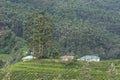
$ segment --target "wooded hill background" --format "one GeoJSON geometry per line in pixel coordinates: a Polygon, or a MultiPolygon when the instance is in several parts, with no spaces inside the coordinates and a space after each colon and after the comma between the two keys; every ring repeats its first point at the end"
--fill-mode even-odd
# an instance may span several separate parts
{"type": "Polygon", "coordinates": [[[89,55],[94,54],[92,55],[97,55],[104,59],[116,58],[120,58],[120,1],[118,0],[0,0],[0,53],[1,55],[6,54],[10,55],[14,60],[18,59],[25,55],[24,53],[30,48],[27,44],[27,42],[24,37],[24,32],[25,24],[28,20],[28,18],[31,14],[39,12],[44,13],[50,16],[54,23],[53,30],[53,34],[52,36],[54,40],[52,43],[54,43],[54,44],[51,51],[50,49],[49,55],[52,55],[53,57],[57,57],[60,55],[68,54],[70,55],[74,55],[79,57],[85,55],[89,55]]]}

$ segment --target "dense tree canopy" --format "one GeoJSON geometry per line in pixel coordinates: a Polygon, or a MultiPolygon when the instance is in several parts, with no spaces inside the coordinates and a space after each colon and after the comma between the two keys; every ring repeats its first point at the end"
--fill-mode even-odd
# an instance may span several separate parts
{"type": "MultiPolygon", "coordinates": [[[[89,54],[94,54],[106,59],[111,58],[119,58],[120,52],[120,22],[120,1],[118,0],[68,0],[0,0],[0,28],[1,30],[6,29],[10,29],[11,33],[15,35],[16,36],[23,38],[23,31],[26,27],[25,23],[30,21],[31,19],[29,20],[30,15],[36,12],[43,12],[50,16],[54,23],[54,27],[52,28],[53,32],[52,30],[53,35],[52,36],[55,43],[54,46],[50,47],[55,51],[51,51],[51,55],[55,54],[60,55],[68,54],[72,55],[81,56],[89,54]]],[[[8,43],[9,45],[7,49],[5,47],[5,45],[1,44],[0,51],[0,52],[5,53],[11,53],[11,50],[8,52],[5,51],[12,48],[12,43],[7,41],[7,39],[12,38],[10,37],[6,39],[5,38],[1,38],[2,42],[6,44],[8,43]]],[[[37,33],[38,38],[45,35],[38,34],[37,33]]],[[[34,23],[34,21],[32,21],[28,24],[34,23]]],[[[37,27],[34,29],[39,30],[37,27]]],[[[40,26],[43,23],[39,23],[40,26]]],[[[30,34],[29,36],[28,40],[30,38],[30,34]]],[[[5,37],[7,34],[3,36],[5,37]]],[[[42,29],[43,27],[39,28],[42,29]]],[[[40,41],[35,41],[38,42],[40,41]]]]}

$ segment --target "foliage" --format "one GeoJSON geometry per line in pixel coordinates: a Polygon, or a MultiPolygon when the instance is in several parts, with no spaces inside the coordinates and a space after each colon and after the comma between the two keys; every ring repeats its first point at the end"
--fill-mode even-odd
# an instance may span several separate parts
{"type": "Polygon", "coordinates": [[[91,80],[91,78],[89,66],[89,62],[85,62],[82,67],[81,67],[79,71],[81,71],[79,73],[78,80],[91,80]]]}
{"type": "Polygon", "coordinates": [[[11,63],[7,62],[4,67],[3,70],[2,74],[3,72],[3,79],[1,80],[12,80],[10,78],[11,74],[9,68],[10,64],[11,63]]]}
{"type": "Polygon", "coordinates": [[[0,56],[1,60],[3,60],[5,62],[10,59],[13,58],[15,61],[16,57],[17,59],[19,54],[19,57],[24,56],[23,55],[23,51],[26,51],[21,49],[27,47],[26,45],[26,41],[21,38],[16,36],[14,32],[11,32],[11,30],[4,30],[4,35],[0,36],[0,43],[1,41],[0,48],[0,56]]]}
{"type": "MultiPolygon", "coordinates": [[[[120,23],[120,17],[119,10],[120,4],[119,0],[90,0],[68,0],[40,0],[0,0],[0,32],[4,29],[10,29],[11,33],[14,34],[14,37],[18,36],[24,39],[25,36],[23,31],[25,27],[25,23],[29,21],[28,17],[32,14],[36,12],[43,12],[50,16],[54,22],[55,24],[53,28],[53,35],[54,41],[58,44],[54,44],[51,48],[51,53],[48,53],[51,55],[55,57],[56,56],[68,54],[72,54],[76,55],[81,56],[88,54],[92,54],[97,55],[104,59],[117,58],[119,58],[120,52],[119,47],[120,49],[120,26],[119,21],[120,23]]],[[[0,53],[11,53],[11,48],[13,48],[13,43],[5,39],[5,40],[8,45],[6,48],[4,45],[0,46],[0,53]]],[[[4,41],[3,37],[1,41],[1,42],[5,42],[4,41]]]]}
{"type": "MultiPolygon", "coordinates": [[[[44,60],[46,59],[40,59],[42,60],[29,61],[25,62],[21,62],[14,64],[10,66],[9,66],[8,70],[9,69],[11,73],[11,77],[9,77],[13,80],[35,80],[39,79],[37,80],[44,78],[45,80],[49,80],[58,79],[58,78],[64,80],[78,80],[82,78],[80,78],[78,79],[79,76],[81,76],[80,73],[82,74],[79,69],[83,70],[84,62],[74,62],[77,64],[73,64],[69,65],[71,67],[66,66],[66,63],[62,62],[58,60],[53,60],[51,61],[50,59],[44,60]]],[[[119,64],[120,60],[112,60],[112,61],[108,61],[94,62],[90,62],[88,67],[86,67],[90,69],[90,72],[89,72],[91,80],[108,80],[108,69],[110,68],[108,68],[111,63],[112,62],[117,65],[115,65],[117,71],[119,71],[120,70],[120,66],[119,64]]],[[[120,76],[119,73],[116,77],[116,79],[120,80],[120,76]]],[[[1,72],[0,75],[0,79],[2,80],[1,77],[1,72]]]]}
{"type": "Polygon", "coordinates": [[[50,53],[50,51],[48,51],[51,46],[52,43],[53,45],[52,38],[52,29],[53,23],[51,19],[47,15],[43,14],[35,13],[36,14],[32,14],[32,15],[29,19],[29,20],[26,25],[25,30],[26,39],[34,54],[38,56],[39,57],[41,57],[47,55],[47,53],[50,53]]]}
{"type": "Polygon", "coordinates": [[[115,69],[115,65],[112,63],[111,63],[108,73],[108,80],[118,80],[116,78],[118,73],[116,67],[115,69]]]}

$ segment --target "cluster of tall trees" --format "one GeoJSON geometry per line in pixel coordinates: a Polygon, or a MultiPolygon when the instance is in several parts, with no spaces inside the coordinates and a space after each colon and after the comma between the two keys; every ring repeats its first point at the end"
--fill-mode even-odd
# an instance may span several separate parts
{"type": "MultiPolygon", "coordinates": [[[[20,37],[26,40],[29,44],[29,48],[34,52],[37,54],[40,54],[39,57],[44,55],[45,56],[50,56],[50,55],[54,56],[67,54],[71,55],[84,56],[82,55],[92,54],[97,55],[105,59],[114,58],[119,58],[120,52],[119,47],[120,49],[120,23],[119,25],[120,19],[119,9],[120,5],[119,0],[114,0],[114,2],[111,0],[83,0],[60,0],[29,0],[1,0],[0,5],[1,5],[0,12],[0,29],[10,29],[13,35],[20,37]],[[40,13],[38,12],[44,12],[42,13],[38,14],[40,13]]],[[[13,39],[10,38],[12,37],[4,38],[7,34],[1,38],[2,42],[7,43],[10,45],[7,50],[9,52],[6,52],[6,45],[0,44],[1,45],[0,50],[0,52],[5,53],[10,53],[14,51],[11,48],[13,39]],[[11,39],[11,43],[6,41],[8,40],[7,39],[11,39]]],[[[19,40],[20,38],[18,40],[19,42],[15,41],[16,46],[22,40],[19,40]]],[[[17,48],[21,48],[21,46],[19,47],[17,48]]]]}
{"type": "Polygon", "coordinates": [[[53,27],[53,23],[49,16],[48,16],[43,13],[44,14],[34,13],[36,14],[32,14],[30,18],[29,16],[29,21],[27,22],[24,30],[25,34],[25,37],[33,53],[34,54],[40,57],[44,56],[43,55],[45,56],[46,55],[47,57],[50,50],[51,45],[54,43],[52,37],[52,33],[53,33],[52,29],[53,27]]]}

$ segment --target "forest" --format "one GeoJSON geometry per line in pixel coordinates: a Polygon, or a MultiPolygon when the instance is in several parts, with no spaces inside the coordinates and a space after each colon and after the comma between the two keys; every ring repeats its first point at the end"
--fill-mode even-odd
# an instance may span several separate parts
{"type": "Polygon", "coordinates": [[[33,46],[35,47],[36,55],[41,55],[38,57],[44,57],[51,58],[49,57],[57,58],[62,55],[73,55],[77,57],[80,57],[86,55],[96,55],[102,58],[103,59],[119,59],[120,57],[120,1],[118,0],[0,0],[0,55],[9,55],[14,59],[12,60],[17,60],[21,59],[21,57],[26,55],[25,51],[33,50],[33,46]],[[45,29],[46,28],[42,26],[47,26],[46,33],[46,35],[41,35],[42,34],[41,29],[45,29]],[[34,20],[40,20],[41,18],[41,23],[38,24],[39,26],[34,27],[37,23],[34,22],[34,20]],[[35,30],[36,34],[36,37],[31,36],[33,35],[32,30],[35,30]],[[36,44],[41,44],[44,48],[38,47],[40,46],[36,44]],[[42,38],[43,39],[37,40],[38,39],[40,35],[42,38]],[[42,55],[38,54],[42,52],[42,55]],[[48,27],[50,29],[47,31],[48,27]],[[34,45],[33,44],[32,46],[33,42],[35,42],[34,45]],[[36,40],[31,40],[31,39],[35,39],[36,40]],[[39,42],[41,41],[42,43],[39,42]]]}

